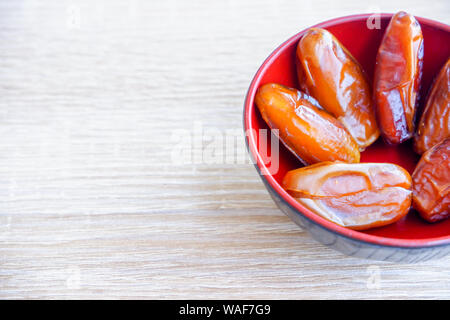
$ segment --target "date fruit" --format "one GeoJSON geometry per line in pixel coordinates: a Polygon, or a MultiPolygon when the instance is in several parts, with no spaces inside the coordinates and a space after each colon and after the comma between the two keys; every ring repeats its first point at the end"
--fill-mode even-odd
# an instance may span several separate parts
{"type": "Polygon", "coordinates": [[[450,138],[447,138],[430,149],[423,154],[412,175],[413,183],[413,206],[420,214],[424,219],[430,222],[434,222],[450,217],[450,138]]]}
{"type": "Polygon", "coordinates": [[[411,205],[411,177],[408,172],[399,166],[387,163],[367,163],[351,164],[339,162],[323,162],[317,164],[290,171],[285,176],[282,183],[283,188],[301,204],[320,216],[341,226],[356,230],[362,230],[387,225],[399,220],[408,213],[411,205]]]}
{"type": "Polygon", "coordinates": [[[377,54],[374,81],[374,100],[378,123],[384,140],[390,144],[398,144],[411,138],[414,132],[414,126],[419,87],[422,72],[423,52],[423,37],[420,25],[413,16],[404,12],[399,12],[393,16],[386,30],[377,54]]]}
{"type": "Polygon", "coordinates": [[[297,73],[301,89],[316,99],[322,107],[342,122],[358,144],[360,151],[362,151],[379,137],[379,131],[374,111],[370,85],[360,65],[347,49],[328,31],[320,28],[311,28],[304,35],[297,45],[296,56],[297,73]]]}
{"type": "Polygon", "coordinates": [[[304,93],[295,89],[276,84],[271,83],[264,85],[258,89],[255,99],[257,105],[263,118],[271,129],[278,129],[278,136],[283,143],[304,163],[311,164],[323,161],[329,161],[340,160],[346,162],[359,162],[360,158],[360,154],[356,143],[352,137],[337,119],[319,107],[316,101],[304,93]]]}
{"type": "Polygon", "coordinates": [[[435,80],[428,97],[424,110],[422,114],[414,140],[414,148],[417,153],[421,154],[428,150],[436,144],[446,138],[450,136],[450,57],[439,73],[435,80]]]}

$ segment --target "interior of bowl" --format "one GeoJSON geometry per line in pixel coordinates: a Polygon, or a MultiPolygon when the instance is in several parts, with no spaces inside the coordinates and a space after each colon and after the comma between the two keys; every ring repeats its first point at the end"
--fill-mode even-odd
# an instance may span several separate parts
{"type": "MultiPolygon", "coordinates": [[[[286,201],[304,214],[326,227],[360,240],[411,246],[412,245],[423,246],[439,243],[450,243],[450,219],[438,223],[430,224],[421,219],[417,213],[413,210],[404,218],[396,223],[387,226],[364,231],[354,231],[337,226],[313,214],[299,204],[283,190],[279,184],[287,171],[303,166],[292,153],[280,143],[279,163],[278,170],[263,177],[286,201]]],[[[248,138],[249,150],[263,173],[268,169],[263,155],[259,152],[261,148],[267,148],[270,155],[270,137],[265,145],[259,141],[256,133],[261,129],[269,130],[255,106],[253,98],[258,87],[266,83],[273,82],[292,87],[298,88],[295,65],[295,53],[296,45],[304,32],[300,32],[277,48],[264,63],[256,75],[250,87],[246,101],[244,117],[245,129],[252,129],[257,130],[250,133],[248,138]]],[[[339,18],[316,25],[329,31],[337,37],[359,62],[370,80],[372,79],[377,51],[386,27],[392,14],[380,14],[380,28],[368,29],[367,24],[368,15],[361,15],[339,18]]],[[[424,39],[424,64],[418,113],[420,114],[428,91],[433,79],[450,55],[450,27],[440,23],[417,17],[422,28],[424,39]]],[[[407,142],[397,146],[387,146],[381,138],[361,154],[361,162],[386,162],[398,164],[412,173],[419,158],[412,150],[411,142],[407,142]]]]}

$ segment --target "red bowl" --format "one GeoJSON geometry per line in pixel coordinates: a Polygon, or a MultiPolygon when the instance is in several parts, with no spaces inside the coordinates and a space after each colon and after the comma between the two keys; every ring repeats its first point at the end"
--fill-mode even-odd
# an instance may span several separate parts
{"type": "MultiPolygon", "coordinates": [[[[255,93],[260,86],[266,83],[273,82],[292,87],[298,88],[295,65],[295,53],[296,45],[306,30],[303,30],[289,39],[277,48],[264,62],[252,80],[245,100],[244,111],[244,126],[248,150],[265,185],[279,207],[297,223],[308,230],[315,239],[344,253],[361,257],[404,262],[426,260],[450,254],[450,219],[434,224],[426,223],[413,209],[405,218],[391,225],[364,231],[355,231],[337,225],[315,214],[300,204],[281,187],[280,183],[285,173],[302,165],[280,142],[279,147],[279,169],[272,173],[262,148],[271,149],[270,139],[277,139],[270,136],[266,145],[257,139],[259,130],[268,128],[254,103],[255,93]]],[[[336,36],[360,63],[371,80],[373,76],[376,55],[381,40],[392,14],[379,14],[381,28],[370,29],[366,26],[370,14],[361,14],[334,19],[313,26],[326,29],[336,36]]],[[[420,93],[419,112],[421,111],[425,98],[433,79],[450,55],[450,26],[428,19],[416,17],[421,26],[424,38],[424,67],[420,93]]],[[[410,141],[398,146],[388,146],[380,139],[361,154],[361,162],[386,162],[398,164],[412,173],[419,158],[413,151],[410,141]]]]}

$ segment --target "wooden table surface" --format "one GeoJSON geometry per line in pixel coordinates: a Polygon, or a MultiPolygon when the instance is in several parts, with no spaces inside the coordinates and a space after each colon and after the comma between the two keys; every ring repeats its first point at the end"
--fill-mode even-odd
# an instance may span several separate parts
{"type": "Polygon", "coordinates": [[[247,157],[243,141],[239,136],[242,129],[242,106],[247,87],[258,67],[273,49],[290,36],[311,25],[337,16],[374,11],[393,12],[403,9],[417,15],[450,23],[450,5],[449,0],[435,1],[284,1],[280,0],[178,1],[24,1],[2,0],[0,4],[0,298],[154,298],[234,298],[300,299],[357,298],[450,298],[450,258],[409,265],[376,262],[347,257],[317,243],[291,221],[275,206],[247,157]]]}

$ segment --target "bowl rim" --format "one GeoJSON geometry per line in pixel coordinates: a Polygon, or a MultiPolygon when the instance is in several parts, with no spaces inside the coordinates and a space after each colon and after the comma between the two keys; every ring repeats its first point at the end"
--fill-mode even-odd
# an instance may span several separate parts
{"type": "MultiPolygon", "coordinates": [[[[245,98],[243,114],[243,123],[245,140],[248,151],[255,166],[260,176],[267,184],[289,207],[294,208],[295,214],[300,214],[321,227],[343,237],[374,245],[382,246],[408,248],[425,248],[445,246],[450,244],[450,235],[446,236],[417,239],[403,239],[391,238],[368,234],[340,226],[314,213],[302,205],[286,192],[269,172],[256,147],[255,131],[250,120],[254,109],[254,98],[261,78],[269,66],[281,53],[285,47],[289,46],[298,41],[308,29],[315,27],[325,28],[339,23],[365,20],[375,13],[365,13],[345,16],[331,19],[314,25],[303,30],[292,36],[276,48],[264,61],[258,69],[251,82],[245,98]]],[[[450,26],[437,21],[417,16],[415,16],[419,23],[450,32],[450,26]]],[[[393,16],[393,13],[376,13],[382,18],[389,18],[393,16]]]]}

